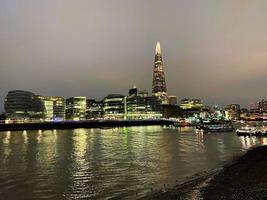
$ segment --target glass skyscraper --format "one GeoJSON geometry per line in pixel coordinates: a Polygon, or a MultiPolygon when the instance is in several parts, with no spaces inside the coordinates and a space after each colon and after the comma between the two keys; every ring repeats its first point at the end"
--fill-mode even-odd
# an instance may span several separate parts
{"type": "Polygon", "coordinates": [[[167,103],[167,91],[166,87],[165,76],[163,66],[162,56],[161,51],[160,44],[161,43],[157,42],[155,52],[154,68],[153,75],[152,96],[156,96],[160,99],[162,103],[167,103]]]}

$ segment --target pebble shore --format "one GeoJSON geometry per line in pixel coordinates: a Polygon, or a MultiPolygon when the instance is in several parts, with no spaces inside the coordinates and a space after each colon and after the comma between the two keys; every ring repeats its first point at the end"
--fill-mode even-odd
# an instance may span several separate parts
{"type": "Polygon", "coordinates": [[[166,190],[158,191],[143,198],[140,199],[145,200],[213,200],[267,200],[267,146],[262,146],[250,150],[231,164],[223,167],[223,169],[214,171],[188,182],[166,190]]]}

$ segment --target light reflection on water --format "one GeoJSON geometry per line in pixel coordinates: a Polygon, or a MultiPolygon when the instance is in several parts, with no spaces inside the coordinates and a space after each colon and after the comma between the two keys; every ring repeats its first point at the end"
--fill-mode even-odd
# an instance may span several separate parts
{"type": "Polygon", "coordinates": [[[177,179],[180,182],[197,173],[215,168],[232,159],[234,155],[239,154],[256,145],[267,145],[267,138],[260,138],[238,137],[233,133],[196,134],[194,129],[189,127],[178,129],[165,129],[159,126],[151,126],[147,127],[138,127],[103,129],[83,129],[67,130],[0,132],[0,199],[82,199],[103,199],[111,197],[132,198],[138,191],[138,197],[145,194],[151,189],[162,188],[164,184],[174,185],[177,179]]]}

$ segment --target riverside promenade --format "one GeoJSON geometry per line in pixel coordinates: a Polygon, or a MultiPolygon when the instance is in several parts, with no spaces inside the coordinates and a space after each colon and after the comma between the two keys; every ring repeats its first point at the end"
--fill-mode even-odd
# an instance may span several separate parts
{"type": "Polygon", "coordinates": [[[245,154],[228,165],[220,169],[210,172],[208,172],[204,175],[180,185],[176,185],[175,187],[166,189],[163,188],[161,191],[156,191],[140,199],[145,200],[216,200],[267,200],[267,146],[262,146],[250,150],[245,154]]]}
{"type": "Polygon", "coordinates": [[[9,131],[30,130],[41,130],[62,129],[66,129],[87,128],[102,128],[117,127],[138,126],[164,125],[170,126],[175,125],[177,126],[176,122],[170,120],[160,119],[150,119],[148,120],[91,120],[71,121],[49,122],[39,122],[11,123],[4,123],[0,124],[0,131],[9,131]]]}

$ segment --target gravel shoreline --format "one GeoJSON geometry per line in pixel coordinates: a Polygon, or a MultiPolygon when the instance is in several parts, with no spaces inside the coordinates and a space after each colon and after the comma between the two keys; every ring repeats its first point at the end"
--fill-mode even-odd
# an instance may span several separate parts
{"type": "Polygon", "coordinates": [[[248,200],[252,199],[258,200],[267,199],[267,146],[261,146],[250,150],[231,164],[220,169],[215,170],[185,183],[166,190],[158,191],[143,198],[140,200],[155,200],[153,199],[162,200],[189,200],[193,199],[198,200],[248,200]]]}
{"type": "Polygon", "coordinates": [[[227,199],[232,200],[250,200],[248,199],[258,200],[267,199],[267,146],[262,146],[250,150],[244,155],[231,165],[225,167],[221,173],[217,174],[207,187],[202,190],[203,195],[203,199],[208,200],[212,200],[216,199],[221,200],[227,199]]]}
{"type": "Polygon", "coordinates": [[[172,200],[174,199],[181,200],[202,199],[202,192],[201,194],[202,189],[208,185],[209,183],[214,177],[217,174],[223,169],[219,168],[214,170],[207,172],[202,173],[195,176],[190,180],[185,182],[186,183],[179,184],[171,188],[167,188],[159,190],[149,194],[146,196],[142,198],[139,199],[141,200],[172,200]]]}

